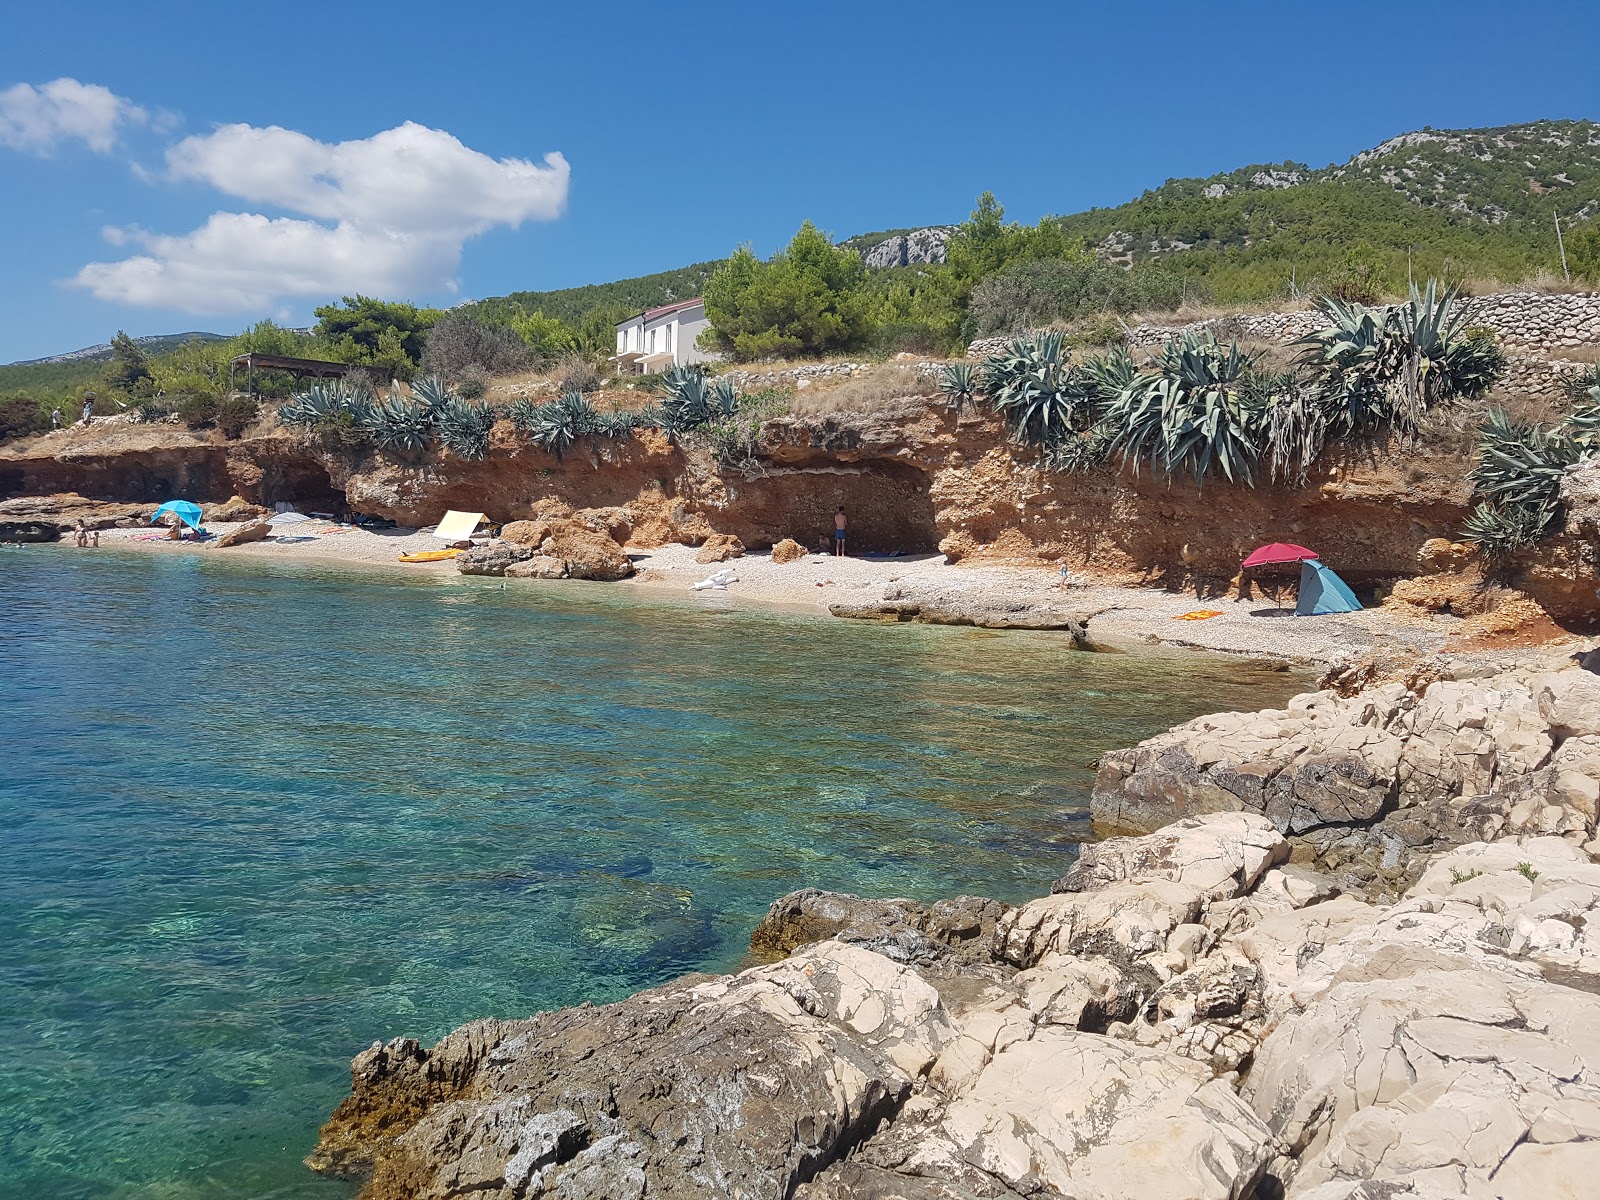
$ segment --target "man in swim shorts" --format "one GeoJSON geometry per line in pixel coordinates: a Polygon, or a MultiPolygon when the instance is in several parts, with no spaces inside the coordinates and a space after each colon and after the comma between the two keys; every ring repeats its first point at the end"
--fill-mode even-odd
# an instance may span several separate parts
{"type": "Polygon", "coordinates": [[[845,556],[846,536],[846,516],[844,508],[840,506],[835,515],[834,556],[845,556]]]}

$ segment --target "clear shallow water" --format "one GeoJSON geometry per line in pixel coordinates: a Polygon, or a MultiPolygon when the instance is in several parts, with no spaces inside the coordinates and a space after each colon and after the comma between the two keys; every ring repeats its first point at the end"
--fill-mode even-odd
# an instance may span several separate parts
{"type": "Polygon", "coordinates": [[[0,1195],[82,1197],[344,1197],[350,1189],[315,1178],[298,1163],[348,1084],[348,1058],[374,1039],[409,1033],[429,1042],[467,1019],[617,997],[690,970],[733,968],[770,900],[801,885],[929,899],[968,891],[1016,901],[1038,894],[1069,860],[1067,810],[1086,806],[1094,756],[1204,711],[1279,703],[1302,679],[1194,653],[1077,654],[1057,635],[865,624],[696,604],[650,604],[603,585],[516,586],[452,576],[419,581],[183,557],[0,548],[0,712],[7,738],[0,781],[0,1037],[0,1195]]]}

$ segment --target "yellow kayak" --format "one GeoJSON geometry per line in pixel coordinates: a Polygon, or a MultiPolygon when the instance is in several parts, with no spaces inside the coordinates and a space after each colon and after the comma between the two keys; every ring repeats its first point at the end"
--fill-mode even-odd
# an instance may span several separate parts
{"type": "Polygon", "coordinates": [[[454,558],[461,552],[454,549],[424,551],[399,555],[399,561],[409,563],[441,561],[454,558]]]}

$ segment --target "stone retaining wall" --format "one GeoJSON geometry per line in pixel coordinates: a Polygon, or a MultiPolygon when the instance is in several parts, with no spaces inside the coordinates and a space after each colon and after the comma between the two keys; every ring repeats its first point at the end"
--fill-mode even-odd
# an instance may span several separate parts
{"type": "MultiPolygon", "coordinates": [[[[1491,328],[1506,351],[1547,354],[1600,342],[1600,293],[1562,294],[1504,293],[1462,300],[1469,322],[1491,328]]],[[[1139,325],[1128,330],[1128,343],[1134,347],[1156,346],[1190,330],[1211,329],[1219,338],[1246,341],[1289,343],[1326,323],[1316,309],[1262,314],[1242,313],[1184,325],[1139,325]]],[[[979,339],[968,348],[968,358],[983,358],[999,352],[1013,339],[1004,336],[979,339]]]]}
{"type": "MultiPolygon", "coordinates": [[[[773,370],[739,369],[723,372],[718,378],[729,380],[741,391],[788,385],[803,389],[823,379],[843,379],[870,372],[885,365],[880,363],[824,362],[773,370]]],[[[893,363],[888,365],[912,368],[924,374],[933,374],[942,370],[944,364],[937,362],[915,362],[911,363],[893,363]]]]}

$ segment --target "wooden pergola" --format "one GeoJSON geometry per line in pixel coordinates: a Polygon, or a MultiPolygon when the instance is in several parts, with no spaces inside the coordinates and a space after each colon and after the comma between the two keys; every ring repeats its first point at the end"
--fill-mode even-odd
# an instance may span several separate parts
{"type": "Polygon", "coordinates": [[[236,378],[241,368],[246,372],[249,392],[256,395],[256,371],[261,370],[281,371],[292,375],[298,380],[309,377],[318,378],[343,378],[355,370],[378,376],[392,383],[394,375],[393,368],[315,360],[261,353],[249,353],[236,356],[230,361],[230,391],[234,390],[236,378]]]}

